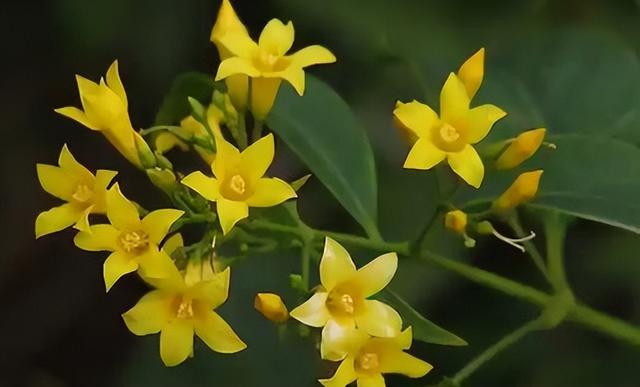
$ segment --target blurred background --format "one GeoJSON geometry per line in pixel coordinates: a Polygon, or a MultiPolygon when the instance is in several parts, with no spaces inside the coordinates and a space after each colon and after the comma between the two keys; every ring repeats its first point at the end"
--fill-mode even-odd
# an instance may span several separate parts
{"type": "MultiPolygon", "coordinates": [[[[54,164],[65,141],[79,161],[91,168],[117,169],[128,196],[154,209],[167,205],[163,197],[100,136],[54,113],[53,108],[79,104],[74,73],[98,80],[116,57],[129,98],[133,126],[151,127],[155,113],[176,75],[189,70],[214,73],[218,62],[209,34],[220,2],[216,0],[91,0],[7,1],[3,2],[0,18],[3,57],[0,81],[0,112],[3,143],[0,162],[2,176],[0,258],[0,387],[135,386],[316,386],[315,378],[329,376],[332,366],[319,361],[314,341],[297,336],[295,325],[279,330],[251,308],[256,291],[280,291],[292,307],[298,300],[288,288],[288,273],[298,270],[298,257],[292,252],[247,259],[235,266],[230,299],[221,312],[250,347],[234,357],[216,354],[197,344],[195,358],[174,369],[163,368],[158,351],[158,336],[134,337],[124,326],[119,315],[133,305],[146,289],[134,276],[127,277],[106,296],[101,278],[102,257],[73,248],[71,230],[33,240],[35,215],[58,203],[39,188],[34,163],[54,164]]],[[[376,152],[380,191],[380,227],[388,240],[413,239],[432,209],[435,195],[431,178],[399,169],[408,148],[392,125],[391,114],[396,99],[419,99],[434,106],[446,75],[482,46],[488,50],[485,84],[477,99],[504,107],[511,115],[493,131],[495,138],[505,138],[524,129],[546,125],[552,133],[577,132],[598,134],[607,126],[611,136],[640,146],[640,2],[632,0],[509,1],[325,0],[234,1],[236,10],[255,37],[271,17],[295,21],[297,49],[313,43],[331,48],[339,63],[310,69],[345,96],[366,127],[376,152]]],[[[431,267],[404,262],[392,286],[433,321],[467,339],[469,347],[443,347],[415,342],[413,352],[436,366],[425,379],[388,378],[389,386],[427,386],[453,374],[478,352],[537,313],[535,308],[431,267]]],[[[639,386],[640,350],[568,323],[553,331],[534,334],[493,360],[469,379],[468,386],[554,387],[567,386],[639,386]]],[[[614,315],[640,325],[640,238],[632,233],[586,221],[576,221],[570,229],[567,251],[568,276],[580,300],[614,315]]],[[[531,264],[518,252],[487,238],[475,250],[465,251],[456,237],[433,234],[433,245],[476,265],[536,285],[542,285],[531,264]]],[[[302,216],[315,227],[361,232],[318,181],[311,181],[300,194],[302,216]]],[[[299,177],[307,170],[279,144],[282,151],[273,173],[289,178],[299,177]]],[[[363,263],[372,258],[368,252],[356,253],[363,263]]]]}

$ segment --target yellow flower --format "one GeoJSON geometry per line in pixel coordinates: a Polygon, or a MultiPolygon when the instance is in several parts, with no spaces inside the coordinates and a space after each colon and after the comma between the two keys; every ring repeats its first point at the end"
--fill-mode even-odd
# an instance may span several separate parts
{"type": "Polygon", "coordinates": [[[465,61],[460,68],[457,75],[465,87],[470,100],[473,98],[479,89],[483,80],[484,72],[484,61],[485,51],[483,47],[465,61]]]}
{"type": "Polygon", "coordinates": [[[271,293],[258,293],[254,300],[254,307],[267,319],[274,322],[283,322],[287,320],[289,316],[286,306],[279,295],[271,293]]]}
{"type": "Polygon", "coordinates": [[[484,175],[484,166],[480,157],[472,145],[477,143],[485,137],[495,122],[507,114],[494,105],[483,105],[470,109],[470,99],[463,83],[455,74],[451,73],[443,86],[440,97],[440,107],[441,111],[439,116],[428,106],[416,101],[399,105],[394,111],[395,117],[418,137],[407,157],[404,164],[404,168],[428,170],[446,159],[451,168],[466,182],[476,188],[481,185],[484,175]]]}
{"type": "Polygon", "coordinates": [[[269,134],[254,143],[242,152],[221,137],[216,138],[217,154],[211,168],[215,178],[209,177],[198,171],[192,173],[183,179],[182,183],[191,188],[208,200],[216,202],[217,213],[224,234],[228,233],[237,222],[247,217],[249,207],[271,207],[297,196],[292,187],[287,183],[277,178],[267,178],[263,177],[273,160],[274,156],[274,140],[273,135],[269,134]]]}
{"type": "Polygon", "coordinates": [[[111,251],[103,266],[103,274],[107,292],[121,276],[139,270],[148,277],[161,278],[167,276],[167,266],[159,256],[158,245],[167,234],[172,224],[183,215],[183,211],[172,209],[163,209],[152,211],[141,220],[135,204],[124,197],[117,183],[106,193],[106,213],[111,224],[104,224],[92,225],[89,230],[78,233],[74,239],[75,246],[88,251],[111,251]]]}
{"type": "Polygon", "coordinates": [[[306,47],[295,53],[287,55],[294,42],[294,25],[289,21],[285,26],[279,19],[273,19],[267,23],[260,36],[258,43],[252,40],[246,32],[234,31],[229,31],[219,38],[219,43],[234,55],[223,60],[217,70],[216,80],[220,80],[236,74],[244,74],[251,78],[251,101],[250,107],[256,119],[261,121],[265,119],[272,107],[282,80],[288,81],[295,89],[299,95],[303,95],[305,87],[305,74],[303,68],[314,64],[333,63],[336,59],[334,55],[324,47],[317,45],[306,47]]]}
{"type": "MultiPolygon", "coordinates": [[[[215,45],[218,51],[221,61],[234,55],[221,43],[221,39],[226,33],[249,35],[246,28],[237,15],[229,0],[223,0],[219,10],[216,21],[212,29],[210,39],[215,45]]],[[[248,98],[249,84],[248,76],[244,74],[236,74],[230,76],[225,79],[227,90],[233,104],[239,111],[243,112],[246,108],[248,98]]]]}
{"type": "Polygon", "coordinates": [[[140,135],[132,128],[128,112],[128,102],[125,90],[119,75],[117,59],[109,68],[106,75],[106,82],[102,77],[99,83],[95,83],[79,75],[75,75],[77,83],[83,110],[73,107],[66,107],[55,109],[56,112],[72,119],[93,130],[99,131],[115,146],[117,150],[136,166],[141,166],[135,142],[140,135]]]}
{"type": "Polygon", "coordinates": [[[499,212],[506,213],[519,205],[532,199],[536,195],[543,170],[534,170],[536,171],[527,172],[520,174],[508,189],[497,199],[493,202],[493,208],[499,212]]]}
{"type": "Polygon", "coordinates": [[[535,154],[543,142],[545,136],[546,130],[545,128],[540,128],[527,131],[517,136],[508,146],[499,157],[496,162],[496,168],[501,170],[514,168],[528,159],[535,154]]]}
{"type": "Polygon", "coordinates": [[[105,199],[106,189],[118,172],[107,170],[97,170],[95,177],[88,169],[75,160],[65,144],[60,153],[58,163],[60,167],[44,164],[37,164],[37,174],[41,185],[45,191],[54,196],[65,201],[66,203],[39,214],[36,220],[35,229],[36,238],[64,229],[72,225],[77,229],[83,231],[89,231],[88,215],[94,213],[105,213],[106,209],[105,199]]]}
{"type": "Polygon", "coordinates": [[[323,358],[331,360],[338,360],[345,356],[344,351],[340,350],[340,342],[348,340],[349,329],[356,327],[372,336],[391,337],[400,332],[402,325],[401,317],[394,309],[382,302],[368,299],[383,289],[391,280],[397,268],[397,254],[391,253],[382,255],[357,270],[348,252],[337,242],[327,236],[320,266],[320,279],[322,287],[307,301],[293,310],[290,315],[304,324],[315,327],[324,327],[322,333],[321,353],[323,358]]]}
{"type": "Polygon", "coordinates": [[[451,230],[460,234],[464,234],[468,223],[468,219],[467,214],[460,210],[453,210],[455,211],[450,211],[446,213],[445,218],[445,227],[450,230],[451,230]]]}
{"type": "Polygon", "coordinates": [[[182,277],[165,252],[161,252],[162,259],[171,263],[172,270],[170,275],[161,280],[142,277],[157,288],[141,298],[135,306],[122,315],[124,322],[130,331],[138,336],[160,333],[160,354],[165,366],[177,366],[193,354],[194,333],[212,350],[222,353],[234,353],[245,349],[246,345],[221,316],[213,311],[227,300],[230,280],[230,268],[205,280],[189,283],[182,277]]]}
{"type": "Polygon", "coordinates": [[[420,378],[427,374],[433,367],[428,363],[403,351],[410,348],[412,340],[412,331],[410,326],[397,336],[388,338],[370,337],[360,332],[353,332],[352,336],[359,336],[353,343],[348,355],[341,363],[331,379],[322,379],[318,381],[325,387],[343,387],[357,380],[357,386],[362,387],[382,387],[386,386],[383,375],[391,373],[402,374],[414,378],[420,378]]]}

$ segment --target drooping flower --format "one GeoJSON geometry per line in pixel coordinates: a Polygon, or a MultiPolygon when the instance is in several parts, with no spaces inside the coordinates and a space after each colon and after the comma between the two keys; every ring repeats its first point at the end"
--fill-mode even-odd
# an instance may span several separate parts
{"type": "MultiPolygon", "coordinates": [[[[160,333],[160,356],[166,366],[177,366],[193,354],[194,333],[210,348],[219,353],[236,353],[246,348],[246,344],[241,340],[225,320],[214,310],[224,303],[228,297],[230,277],[230,267],[205,279],[200,277],[197,281],[187,281],[177,270],[165,252],[161,250],[162,259],[171,263],[172,271],[165,279],[148,278],[143,274],[144,279],[157,288],[141,298],[135,306],[122,315],[124,321],[129,330],[136,335],[146,335],[160,333]]],[[[189,274],[189,278],[197,277],[189,274]]]]}
{"type": "Polygon", "coordinates": [[[522,204],[534,198],[538,190],[540,179],[543,173],[543,170],[536,170],[534,171],[526,172],[519,175],[508,189],[497,199],[493,202],[493,208],[500,213],[505,213],[522,204]]]}
{"type": "Polygon", "coordinates": [[[280,323],[285,321],[288,319],[289,315],[287,308],[280,296],[273,293],[257,293],[257,294],[254,300],[254,307],[266,318],[271,321],[280,323]]]}
{"type": "Polygon", "coordinates": [[[89,251],[108,251],[112,252],[104,262],[103,273],[107,292],[121,276],[138,270],[147,277],[158,278],[166,277],[168,272],[167,265],[159,256],[158,245],[165,237],[173,223],[183,215],[183,211],[175,209],[163,209],[152,211],[141,220],[135,204],[123,196],[117,183],[106,193],[106,214],[111,224],[99,224],[90,226],[89,230],[80,232],[75,236],[74,241],[77,247],[89,251]]]}
{"type": "Polygon", "coordinates": [[[315,45],[304,48],[290,55],[286,55],[294,43],[294,28],[291,22],[284,24],[279,19],[271,19],[261,33],[258,42],[253,41],[245,31],[231,30],[220,36],[217,42],[234,55],[222,60],[217,72],[216,80],[221,80],[233,75],[242,74],[250,76],[250,108],[256,119],[261,121],[265,119],[272,107],[282,80],[286,80],[292,85],[299,95],[303,95],[305,87],[305,77],[304,68],[311,65],[335,62],[336,58],[330,51],[320,45],[315,45]]]}
{"type": "Polygon", "coordinates": [[[36,238],[64,229],[72,225],[77,229],[83,231],[89,231],[89,214],[104,214],[106,210],[105,198],[107,187],[118,172],[107,170],[97,170],[95,176],[75,159],[65,143],[60,153],[57,166],[42,164],[37,164],[37,174],[41,185],[46,192],[66,202],[66,203],[39,214],[35,224],[35,232],[36,238]]]}
{"type": "Polygon", "coordinates": [[[509,144],[496,161],[496,168],[501,170],[514,168],[516,167],[534,155],[542,144],[545,136],[546,130],[545,128],[539,128],[524,132],[519,135],[509,144]]]}
{"type": "Polygon", "coordinates": [[[383,374],[401,374],[414,378],[419,378],[427,374],[433,367],[428,363],[409,354],[404,351],[410,348],[412,340],[412,331],[410,327],[394,337],[385,338],[371,337],[357,330],[351,333],[351,346],[348,350],[348,354],[340,364],[334,375],[329,379],[322,379],[318,381],[325,387],[344,387],[356,380],[358,387],[382,387],[386,386],[383,374]]]}
{"type": "Polygon", "coordinates": [[[391,280],[397,268],[397,255],[393,253],[383,254],[357,270],[348,252],[336,241],[327,236],[320,266],[320,279],[322,287],[306,302],[291,311],[290,315],[302,323],[314,327],[324,327],[322,333],[321,353],[323,358],[331,360],[339,360],[347,354],[340,349],[340,343],[347,339],[351,328],[357,328],[373,336],[392,337],[398,334],[402,327],[401,317],[394,309],[380,301],[367,299],[384,289],[391,280]]]}
{"type": "Polygon", "coordinates": [[[284,181],[277,178],[269,178],[263,177],[273,160],[274,156],[274,136],[270,134],[257,141],[241,152],[234,146],[221,137],[216,138],[217,153],[215,159],[211,166],[214,177],[209,177],[198,171],[192,173],[183,179],[182,183],[191,188],[208,200],[216,202],[217,213],[224,234],[228,233],[238,221],[248,217],[249,207],[271,207],[297,196],[292,187],[284,181]]]}
{"type": "Polygon", "coordinates": [[[116,149],[132,163],[138,167],[142,165],[138,155],[136,141],[144,141],[139,134],[132,127],[128,112],[128,103],[127,96],[118,71],[118,63],[116,59],[109,68],[106,75],[106,81],[102,77],[98,84],[76,74],[76,79],[83,110],[73,107],[66,107],[55,109],[56,112],[72,119],[92,130],[99,131],[113,144],[116,149]]]}

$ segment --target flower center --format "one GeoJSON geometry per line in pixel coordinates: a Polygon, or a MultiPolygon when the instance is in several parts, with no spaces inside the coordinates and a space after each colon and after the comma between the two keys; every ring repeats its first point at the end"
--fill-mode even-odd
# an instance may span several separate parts
{"type": "Polygon", "coordinates": [[[194,314],[192,301],[190,300],[183,300],[178,306],[176,313],[176,317],[182,319],[188,319],[193,318],[194,314]]]}
{"type": "Polygon", "coordinates": [[[240,196],[244,194],[246,191],[246,182],[243,177],[237,174],[233,176],[232,176],[230,180],[229,185],[230,190],[240,196]]]}
{"type": "Polygon", "coordinates": [[[439,133],[442,140],[447,143],[452,143],[456,141],[460,138],[460,134],[456,128],[451,125],[447,123],[443,123],[439,130],[439,133]]]}
{"type": "Polygon", "coordinates": [[[82,203],[86,203],[90,201],[93,197],[94,193],[93,192],[87,185],[81,184],[76,187],[76,189],[74,193],[73,192],[72,198],[77,201],[82,203]]]}
{"type": "Polygon", "coordinates": [[[373,352],[365,352],[360,354],[359,354],[355,360],[355,367],[356,371],[367,373],[375,373],[380,366],[380,362],[378,354],[373,352]]]}
{"type": "Polygon", "coordinates": [[[121,246],[124,251],[128,253],[139,254],[145,251],[149,244],[149,237],[145,232],[141,231],[129,231],[121,234],[119,240],[121,246]]]}
{"type": "Polygon", "coordinates": [[[330,312],[333,314],[345,316],[352,316],[355,312],[355,301],[353,296],[347,293],[341,293],[334,290],[329,294],[327,298],[326,305],[330,312]]]}

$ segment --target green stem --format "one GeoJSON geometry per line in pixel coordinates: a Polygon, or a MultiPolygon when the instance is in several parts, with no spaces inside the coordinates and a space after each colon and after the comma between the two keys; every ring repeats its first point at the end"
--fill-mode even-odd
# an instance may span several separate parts
{"type": "MultiPolygon", "coordinates": [[[[533,242],[528,240],[521,243],[524,245],[526,251],[532,259],[535,265],[541,273],[549,283],[553,283],[550,277],[543,257],[533,242]]],[[[520,238],[524,237],[527,235],[524,230],[519,219],[518,215],[515,211],[514,214],[508,219],[508,223],[515,232],[517,237],[520,238]]]]}
{"type": "Polygon", "coordinates": [[[640,346],[640,327],[628,323],[624,321],[593,309],[587,306],[578,304],[568,314],[567,319],[574,322],[617,339],[625,341],[633,345],[640,346]]]}
{"type": "Polygon", "coordinates": [[[470,362],[458,372],[454,376],[451,380],[452,383],[457,386],[459,385],[481,366],[492,359],[498,354],[517,342],[528,334],[539,329],[540,325],[538,319],[528,322],[502,338],[479,355],[470,362]]]}
{"type": "Polygon", "coordinates": [[[238,123],[237,128],[235,132],[235,139],[240,149],[241,150],[245,149],[248,145],[247,133],[246,128],[246,119],[245,114],[239,113],[238,116],[238,123]]]}
{"type": "Polygon", "coordinates": [[[252,134],[252,142],[256,142],[257,141],[262,137],[263,127],[263,122],[255,119],[252,134]]]}
{"type": "Polygon", "coordinates": [[[566,275],[564,265],[564,244],[567,228],[567,223],[561,219],[557,212],[547,213],[544,219],[545,234],[547,249],[548,267],[550,278],[556,290],[560,291],[570,289],[566,275]]]}
{"type": "Polygon", "coordinates": [[[301,273],[303,289],[307,292],[310,288],[310,271],[311,251],[313,247],[312,243],[309,241],[304,241],[302,246],[301,269],[301,273]]]}

